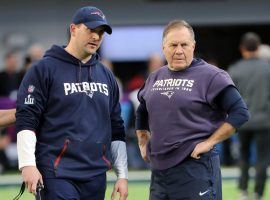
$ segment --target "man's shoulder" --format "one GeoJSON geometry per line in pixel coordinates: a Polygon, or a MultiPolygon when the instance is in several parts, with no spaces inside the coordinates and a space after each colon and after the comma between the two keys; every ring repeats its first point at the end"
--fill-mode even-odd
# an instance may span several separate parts
{"type": "Polygon", "coordinates": [[[238,70],[236,69],[240,70],[242,69],[247,70],[249,68],[254,68],[258,67],[267,69],[268,67],[270,70],[270,64],[265,61],[261,59],[257,59],[255,58],[253,59],[243,59],[239,60],[231,65],[229,68],[231,70],[238,70]]]}
{"type": "Polygon", "coordinates": [[[263,59],[256,59],[254,62],[259,66],[261,66],[267,69],[270,69],[270,63],[263,59]]]}
{"type": "Polygon", "coordinates": [[[45,74],[51,70],[49,69],[53,67],[52,66],[47,60],[48,58],[44,57],[46,58],[43,58],[34,62],[34,64],[33,62],[31,66],[27,71],[27,73],[34,74],[40,74],[44,76],[45,76],[45,74]]]}
{"type": "Polygon", "coordinates": [[[167,65],[165,65],[151,72],[148,77],[152,76],[156,76],[164,73],[167,73],[168,69],[167,65]]]}
{"type": "Polygon", "coordinates": [[[228,68],[228,71],[229,73],[241,70],[245,70],[247,67],[247,65],[251,65],[248,63],[250,62],[244,59],[239,59],[241,60],[238,60],[230,65],[228,68]]]}
{"type": "Polygon", "coordinates": [[[206,77],[208,77],[212,75],[213,76],[214,76],[219,73],[227,73],[227,72],[220,68],[216,66],[204,61],[205,60],[199,59],[200,63],[199,61],[196,65],[195,63],[194,71],[195,70],[201,75],[206,75],[206,77]]]}

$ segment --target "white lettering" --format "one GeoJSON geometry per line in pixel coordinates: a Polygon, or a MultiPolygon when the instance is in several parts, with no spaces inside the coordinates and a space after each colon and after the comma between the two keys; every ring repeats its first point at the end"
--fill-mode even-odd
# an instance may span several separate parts
{"type": "Polygon", "coordinates": [[[68,95],[68,90],[69,92],[71,88],[70,83],[64,83],[64,87],[65,95],[68,95]]]}
{"type": "Polygon", "coordinates": [[[90,89],[92,92],[97,91],[97,87],[96,83],[92,83],[94,82],[90,83],[90,89]]]}
{"type": "Polygon", "coordinates": [[[182,81],[181,79],[176,79],[175,86],[180,86],[182,81]]]}
{"type": "Polygon", "coordinates": [[[89,83],[87,82],[82,82],[83,90],[84,91],[89,91],[90,90],[89,83]]]}
{"type": "Polygon", "coordinates": [[[185,91],[191,91],[195,81],[194,80],[184,79],[172,79],[172,78],[170,79],[156,80],[152,87],[151,91],[156,91],[161,90],[159,91],[166,90],[179,90],[181,89],[185,91]],[[179,87],[180,85],[181,87],[181,88],[179,87]],[[190,87],[191,89],[189,89],[190,87]]]}
{"type": "Polygon", "coordinates": [[[183,81],[182,86],[186,86],[185,85],[188,80],[189,79],[184,79],[183,78],[182,83],[183,81]]]}
{"type": "Polygon", "coordinates": [[[193,87],[194,80],[188,80],[187,88],[188,87],[193,87]]]}
{"type": "Polygon", "coordinates": [[[83,83],[77,83],[74,85],[76,85],[79,92],[82,92],[81,88],[81,84],[83,83]]]}
{"type": "Polygon", "coordinates": [[[159,84],[159,80],[158,80],[154,83],[153,87],[155,87],[159,84]]]}
{"type": "Polygon", "coordinates": [[[26,99],[25,97],[25,101],[24,104],[29,105],[35,104],[34,103],[34,98],[31,98],[31,97],[30,93],[27,97],[26,99]]]}
{"type": "Polygon", "coordinates": [[[75,83],[71,83],[71,90],[70,94],[75,93],[73,92],[78,92],[77,88],[76,87],[75,83]]]}
{"type": "Polygon", "coordinates": [[[102,90],[102,84],[100,83],[95,83],[98,85],[99,91],[103,93],[102,90]]]}
{"type": "Polygon", "coordinates": [[[108,96],[108,89],[106,84],[102,84],[104,92],[104,94],[108,96]]]}
{"type": "Polygon", "coordinates": [[[168,79],[168,86],[173,86],[173,79],[168,79]]]}
{"type": "MultiPolygon", "coordinates": [[[[109,94],[108,88],[107,84],[97,83],[92,82],[90,83],[86,82],[82,82],[80,83],[63,83],[65,95],[68,95],[74,93],[79,93],[92,94],[95,92],[100,91],[98,92],[105,94],[107,97],[109,94]]],[[[91,97],[92,98],[93,94],[91,97]]]]}

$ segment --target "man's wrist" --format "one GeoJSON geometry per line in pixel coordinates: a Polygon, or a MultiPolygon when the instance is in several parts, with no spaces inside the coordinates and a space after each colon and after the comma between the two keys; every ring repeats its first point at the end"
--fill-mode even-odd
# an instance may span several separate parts
{"type": "Polygon", "coordinates": [[[137,130],[137,132],[138,142],[139,146],[144,146],[148,143],[150,136],[149,132],[146,130],[137,130]]]}

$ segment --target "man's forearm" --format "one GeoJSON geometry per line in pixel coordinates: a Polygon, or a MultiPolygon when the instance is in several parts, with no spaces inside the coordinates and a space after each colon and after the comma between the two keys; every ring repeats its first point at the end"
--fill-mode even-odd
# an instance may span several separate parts
{"type": "Polygon", "coordinates": [[[138,139],[138,142],[139,146],[143,146],[147,144],[150,138],[150,134],[149,131],[145,130],[136,130],[136,134],[138,139]]]}
{"type": "Polygon", "coordinates": [[[147,145],[150,139],[150,135],[149,131],[145,130],[136,130],[137,137],[138,139],[138,143],[141,155],[143,159],[147,162],[149,162],[149,159],[147,155],[147,145]]]}
{"type": "Polygon", "coordinates": [[[224,140],[225,140],[234,134],[236,130],[232,125],[226,122],[224,123],[209,137],[205,142],[209,143],[212,147],[218,143],[223,141],[224,140]]]}
{"type": "Polygon", "coordinates": [[[128,171],[127,156],[126,143],[122,141],[112,141],[111,146],[111,151],[112,159],[116,174],[119,179],[128,179],[128,171]]]}
{"type": "Polygon", "coordinates": [[[16,109],[9,109],[7,110],[0,110],[0,127],[4,127],[14,124],[16,120],[15,113],[16,113],[16,109]]]}

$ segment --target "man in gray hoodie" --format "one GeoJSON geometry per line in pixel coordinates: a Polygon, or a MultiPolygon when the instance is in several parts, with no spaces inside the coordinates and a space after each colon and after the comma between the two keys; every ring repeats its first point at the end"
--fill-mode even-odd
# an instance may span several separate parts
{"type": "Polygon", "coordinates": [[[239,181],[239,188],[241,192],[242,199],[247,199],[248,195],[247,191],[249,178],[248,174],[248,170],[250,166],[249,160],[250,156],[250,152],[249,150],[253,140],[255,140],[256,144],[257,157],[256,162],[256,173],[254,195],[254,199],[261,199],[263,195],[266,178],[267,159],[269,150],[268,145],[270,141],[270,125],[269,121],[270,113],[270,67],[268,63],[258,58],[258,48],[260,44],[260,39],[257,34],[249,32],[243,35],[240,44],[240,51],[243,58],[230,67],[229,72],[235,84],[246,103],[251,114],[250,120],[243,126],[239,129],[240,151],[240,165],[241,175],[239,181]]]}

